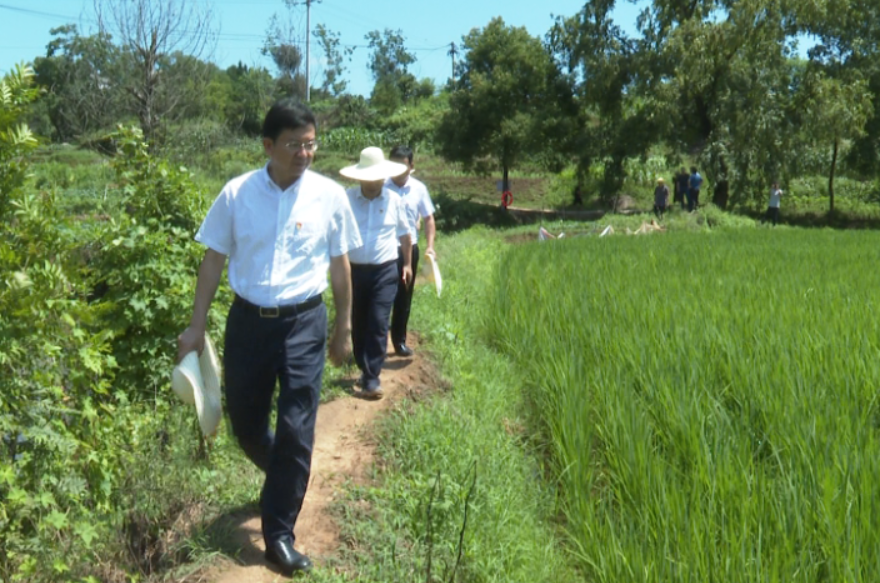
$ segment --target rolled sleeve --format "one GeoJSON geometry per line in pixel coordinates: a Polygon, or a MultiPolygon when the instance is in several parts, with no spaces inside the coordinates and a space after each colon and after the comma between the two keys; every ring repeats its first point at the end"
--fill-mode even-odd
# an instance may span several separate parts
{"type": "Polygon", "coordinates": [[[231,197],[225,188],[214,202],[195,236],[195,240],[217,252],[226,255],[230,255],[233,249],[234,242],[233,231],[233,215],[231,207],[231,197]]]}
{"type": "Polygon", "coordinates": [[[429,194],[426,189],[422,191],[418,206],[419,213],[423,219],[433,215],[435,212],[435,208],[429,194]]]}

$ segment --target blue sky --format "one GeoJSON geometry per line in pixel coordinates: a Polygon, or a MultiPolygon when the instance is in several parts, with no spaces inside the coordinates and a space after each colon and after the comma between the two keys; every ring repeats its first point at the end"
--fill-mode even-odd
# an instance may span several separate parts
{"type": "MultiPolygon", "coordinates": [[[[364,37],[370,30],[401,29],[406,39],[406,46],[418,58],[410,70],[417,78],[430,77],[440,86],[451,75],[451,57],[447,54],[452,42],[460,46],[461,38],[473,28],[483,28],[493,17],[501,16],[507,24],[526,27],[532,35],[543,38],[554,22],[552,15],[572,16],[585,4],[582,0],[545,0],[536,2],[521,0],[446,0],[439,2],[376,0],[357,2],[346,0],[313,0],[311,15],[312,27],[320,23],[341,35],[341,44],[357,46],[346,72],[350,92],[368,96],[373,84],[367,65],[369,52],[364,37]]],[[[51,39],[49,29],[67,23],[78,23],[81,32],[95,31],[93,0],[0,0],[0,73],[8,71],[15,64],[45,54],[45,47],[51,39]]],[[[287,18],[288,13],[282,0],[208,0],[219,26],[219,38],[211,60],[224,68],[241,61],[249,65],[271,66],[270,62],[259,53],[273,12],[287,18]]],[[[628,33],[634,33],[638,7],[628,0],[619,0],[615,19],[628,33]]],[[[313,87],[321,83],[321,55],[316,43],[312,42],[311,73],[313,87]]],[[[305,31],[304,9],[290,21],[305,31]]]]}

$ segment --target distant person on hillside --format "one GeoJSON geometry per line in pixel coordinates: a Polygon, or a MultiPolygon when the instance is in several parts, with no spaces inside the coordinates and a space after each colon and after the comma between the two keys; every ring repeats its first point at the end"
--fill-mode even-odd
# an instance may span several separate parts
{"type": "MultiPolygon", "coordinates": [[[[412,240],[411,262],[413,274],[417,273],[418,264],[420,256],[418,241],[420,222],[424,219],[426,243],[425,254],[436,257],[434,246],[436,231],[434,215],[435,209],[427,188],[422,182],[412,177],[414,153],[411,147],[399,145],[392,149],[389,155],[389,160],[406,165],[406,171],[387,180],[385,186],[400,195],[405,207],[412,240]]],[[[413,355],[413,351],[407,344],[407,331],[411,308],[414,285],[414,281],[404,284],[402,277],[404,258],[401,246],[398,261],[398,269],[401,275],[391,318],[391,339],[396,355],[405,357],[413,355]]]]}
{"type": "Polygon", "coordinates": [[[654,192],[654,211],[658,218],[661,219],[666,211],[669,201],[670,192],[668,187],[665,182],[664,178],[658,176],[657,181],[657,185],[654,192]]]}
{"type": "Polygon", "coordinates": [[[577,184],[573,192],[573,206],[583,206],[583,198],[581,186],[580,184],[577,184]]]}
{"type": "Polygon", "coordinates": [[[778,224],[780,209],[781,197],[783,196],[783,192],[779,187],[776,181],[772,185],[769,202],[769,205],[765,217],[761,220],[762,224],[767,221],[772,221],[773,227],[778,224]]]}
{"type": "Polygon", "coordinates": [[[703,181],[702,177],[698,172],[695,166],[691,168],[691,174],[689,178],[688,199],[688,210],[692,212],[698,208],[700,192],[703,181]]]}
{"type": "Polygon", "coordinates": [[[362,150],[358,164],[341,169],[339,174],[360,183],[346,191],[364,246],[349,252],[352,277],[352,345],[356,363],[362,374],[360,380],[361,396],[370,399],[382,399],[383,393],[379,377],[387,355],[387,340],[390,316],[399,285],[398,280],[407,286],[412,284],[413,274],[411,266],[411,230],[404,203],[400,195],[387,186],[388,179],[408,170],[404,164],[387,160],[379,147],[369,147],[362,150]],[[398,271],[398,260],[402,256],[403,268],[398,271]]]}
{"type": "Polygon", "coordinates": [[[683,211],[686,206],[686,199],[689,186],[689,180],[690,176],[685,167],[682,167],[679,172],[675,175],[674,194],[674,203],[679,203],[683,211]]]}
{"type": "Polygon", "coordinates": [[[311,560],[294,549],[294,528],[309,483],[316,419],[324,368],[328,321],[322,294],[328,286],[328,270],[336,312],[334,332],[329,344],[329,358],[339,366],[347,359],[351,298],[349,252],[362,245],[345,190],[339,184],[308,169],[317,150],[316,119],[310,108],[292,100],[281,100],[270,108],[262,124],[262,143],[268,164],[229,181],[211,206],[195,238],[207,248],[199,269],[190,324],[178,338],[178,362],[191,352],[203,352],[208,314],[228,258],[228,280],[235,294],[225,325],[224,380],[226,406],[234,435],[247,457],[266,474],[259,501],[266,558],[287,575],[312,569],[311,560]],[[271,419],[275,387],[277,419],[273,433],[271,419]]]}

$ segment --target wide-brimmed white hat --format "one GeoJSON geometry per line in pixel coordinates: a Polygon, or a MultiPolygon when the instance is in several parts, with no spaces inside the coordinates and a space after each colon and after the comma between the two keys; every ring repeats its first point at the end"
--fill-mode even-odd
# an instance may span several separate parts
{"type": "Polygon", "coordinates": [[[205,338],[205,347],[200,357],[195,351],[188,353],[174,369],[172,373],[172,389],[184,403],[195,405],[200,426],[203,434],[207,436],[214,435],[218,428],[222,418],[222,412],[220,382],[220,363],[210,339],[206,333],[205,338]]]}
{"type": "Polygon", "coordinates": [[[367,147],[361,151],[358,164],[349,166],[340,170],[340,174],[345,177],[355,180],[364,181],[376,181],[385,179],[403,174],[407,170],[407,166],[403,164],[386,160],[383,151],[377,147],[367,147]]]}

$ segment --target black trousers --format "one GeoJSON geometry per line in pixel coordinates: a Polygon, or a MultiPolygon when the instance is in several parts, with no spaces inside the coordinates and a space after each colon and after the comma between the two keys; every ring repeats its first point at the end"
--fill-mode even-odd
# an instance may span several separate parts
{"type": "Polygon", "coordinates": [[[687,197],[688,210],[693,211],[699,207],[699,201],[700,189],[691,188],[688,192],[687,197]]]}
{"type": "Polygon", "coordinates": [[[398,284],[397,293],[394,302],[391,320],[391,335],[392,343],[396,346],[406,343],[407,330],[411,309],[415,275],[417,271],[420,254],[418,245],[412,245],[412,267],[413,279],[408,286],[404,284],[402,276],[404,260],[402,248],[398,248],[398,284]]]}
{"type": "Polygon", "coordinates": [[[305,496],[309,480],[315,425],[324,366],[327,329],[327,311],[323,303],[297,314],[267,318],[234,302],[227,319],[224,360],[224,373],[227,407],[233,432],[245,453],[266,475],[261,498],[262,527],[264,539],[269,543],[285,539],[294,540],[293,529],[305,496]],[[276,383],[280,385],[277,400],[277,419],[274,433],[270,426],[270,415],[276,383]]]}
{"type": "Polygon", "coordinates": [[[379,376],[386,357],[390,314],[397,290],[397,262],[393,260],[381,265],[365,265],[351,264],[352,278],[352,349],[356,363],[362,374],[362,388],[366,390],[374,390],[380,385],[379,376]]]}
{"type": "Polygon", "coordinates": [[[779,207],[768,207],[767,211],[762,223],[768,220],[771,221],[774,226],[778,225],[780,211],[779,207]]]}

